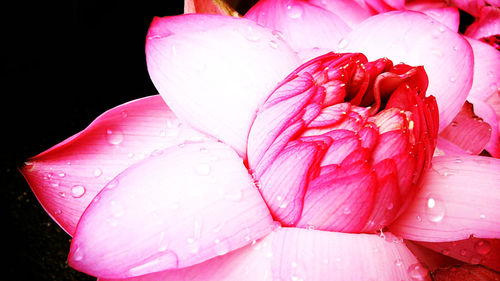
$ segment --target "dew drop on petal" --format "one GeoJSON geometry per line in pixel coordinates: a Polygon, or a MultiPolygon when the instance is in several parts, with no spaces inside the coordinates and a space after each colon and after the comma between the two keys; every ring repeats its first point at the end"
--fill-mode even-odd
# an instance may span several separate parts
{"type": "Polygon", "coordinates": [[[76,185],[71,188],[71,195],[75,198],[79,198],[83,196],[85,194],[86,190],[84,186],[80,185],[76,185]]]}
{"type": "Polygon", "coordinates": [[[129,270],[129,274],[134,276],[137,275],[142,275],[151,272],[167,269],[173,269],[178,267],[178,257],[176,253],[170,250],[166,250],[156,255],[152,255],[149,259],[147,259],[139,265],[133,267],[129,270]]]}
{"type": "Polygon", "coordinates": [[[345,38],[344,38],[340,40],[338,44],[338,49],[340,50],[345,49],[348,45],[349,43],[349,39],[345,38]]]}
{"type": "Polygon", "coordinates": [[[83,253],[81,251],[80,246],[79,248],[78,246],[72,254],[72,259],[75,261],[79,261],[83,260],[83,253]]]}
{"type": "Polygon", "coordinates": [[[424,280],[426,279],[428,275],[428,271],[423,267],[419,264],[414,264],[409,266],[408,271],[409,277],[413,280],[417,281],[418,280],[424,280]]]}
{"type": "Polygon", "coordinates": [[[94,169],[93,173],[94,177],[100,177],[102,174],[103,173],[101,169],[97,168],[95,169],[94,169]]]}
{"type": "Polygon", "coordinates": [[[217,239],[213,242],[215,243],[214,248],[216,255],[223,255],[229,252],[230,250],[230,248],[229,243],[227,239],[217,239]]]}
{"type": "Polygon", "coordinates": [[[117,185],[118,187],[119,181],[119,180],[115,178],[116,179],[111,180],[106,186],[107,189],[112,189],[116,187],[117,185]]]}
{"type": "Polygon", "coordinates": [[[304,11],[303,7],[299,5],[295,5],[291,4],[286,7],[288,16],[293,19],[298,19],[302,17],[304,11]]]}
{"type": "Polygon", "coordinates": [[[426,207],[425,211],[427,219],[431,221],[432,222],[437,222],[435,223],[442,221],[445,215],[446,210],[443,202],[442,202],[436,198],[432,197],[429,197],[426,201],[426,207]]]}
{"type": "Polygon", "coordinates": [[[258,41],[261,37],[259,33],[254,30],[252,26],[248,26],[245,32],[245,38],[249,41],[254,42],[258,41]]]}
{"type": "Polygon", "coordinates": [[[403,264],[403,263],[402,259],[399,258],[395,260],[394,264],[399,267],[400,266],[404,265],[403,264]]]}
{"type": "Polygon", "coordinates": [[[199,241],[196,239],[192,238],[188,238],[187,241],[187,248],[189,252],[193,254],[197,254],[199,250],[200,246],[199,241]]]}
{"type": "Polygon", "coordinates": [[[120,130],[116,129],[107,129],[106,132],[106,139],[108,142],[109,143],[113,145],[117,145],[121,144],[124,138],[123,134],[120,130]]]}
{"type": "Polygon", "coordinates": [[[269,42],[269,46],[274,49],[277,49],[278,47],[278,43],[276,41],[272,40],[270,41],[269,42]]]}
{"type": "Polygon", "coordinates": [[[491,250],[491,246],[489,242],[486,240],[480,240],[475,243],[474,248],[477,253],[481,255],[487,255],[489,254],[491,250]]]}

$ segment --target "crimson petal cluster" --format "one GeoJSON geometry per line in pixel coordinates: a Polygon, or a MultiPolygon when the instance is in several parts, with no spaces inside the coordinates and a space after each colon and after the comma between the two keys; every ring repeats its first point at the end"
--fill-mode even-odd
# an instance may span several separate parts
{"type": "Polygon", "coordinates": [[[290,74],[273,92],[260,109],[250,131],[247,150],[249,166],[260,187],[260,191],[274,218],[284,225],[333,231],[352,232],[374,232],[391,223],[401,212],[416,192],[425,170],[429,167],[435,146],[439,121],[435,97],[425,97],[427,77],[422,67],[413,67],[403,64],[394,65],[389,59],[380,59],[369,63],[364,55],[357,53],[338,54],[330,53],[309,61],[290,74]]]}

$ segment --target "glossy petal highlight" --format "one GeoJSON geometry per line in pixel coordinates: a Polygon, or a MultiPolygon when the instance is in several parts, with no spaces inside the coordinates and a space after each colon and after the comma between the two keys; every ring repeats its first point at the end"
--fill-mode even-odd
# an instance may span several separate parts
{"type": "Polygon", "coordinates": [[[392,232],[409,240],[434,242],[453,241],[465,239],[471,235],[482,238],[500,238],[500,189],[500,159],[480,156],[443,156],[434,158],[432,168],[425,176],[422,189],[417,195],[411,206],[407,210],[394,224],[389,227],[392,232]]]}
{"type": "Polygon", "coordinates": [[[190,14],[188,15],[160,18],[156,18],[151,25],[146,44],[146,55],[149,73],[159,92],[179,118],[185,121],[190,125],[230,145],[242,156],[245,152],[247,135],[258,108],[272,90],[299,62],[294,53],[280,37],[251,21],[245,19],[210,15],[190,14]]]}
{"type": "Polygon", "coordinates": [[[95,196],[111,179],[131,165],[150,155],[162,149],[188,141],[204,141],[210,138],[182,124],[170,110],[159,95],[140,99],[121,105],[102,114],[83,131],[40,154],[28,160],[21,170],[41,204],[53,219],[67,232],[72,236],[80,216],[95,196]]]}
{"type": "Polygon", "coordinates": [[[259,239],[271,231],[273,222],[268,210],[240,158],[234,151],[224,144],[212,142],[210,143],[195,143],[169,148],[129,168],[119,175],[99,193],[85,212],[80,221],[72,241],[69,260],[71,266],[90,275],[113,278],[125,278],[163,270],[187,267],[247,245],[254,239],[259,239]]]}

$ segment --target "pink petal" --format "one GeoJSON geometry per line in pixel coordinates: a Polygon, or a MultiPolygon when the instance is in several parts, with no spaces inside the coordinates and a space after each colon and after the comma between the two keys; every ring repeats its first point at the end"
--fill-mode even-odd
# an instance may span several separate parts
{"type": "Polygon", "coordinates": [[[339,41],[352,30],[344,23],[340,17],[333,13],[314,5],[309,4],[305,1],[295,0],[261,0],[245,14],[245,18],[253,20],[259,24],[275,30],[280,31],[285,39],[295,51],[309,50],[314,48],[325,49],[331,51],[336,49],[339,41]]]}
{"type": "Polygon", "coordinates": [[[492,95],[498,93],[500,89],[500,52],[491,46],[475,39],[467,38],[472,47],[474,55],[474,75],[472,87],[469,94],[468,99],[474,99],[483,101],[492,95]]]}
{"type": "Polygon", "coordinates": [[[420,11],[436,20],[445,25],[451,30],[455,32],[458,32],[460,20],[460,16],[459,11],[456,7],[444,7],[440,8],[435,8],[422,10],[420,11]]]}
{"type": "Polygon", "coordinates": [[[474,111],[482,120],[490,125],[490,130],[491,135],[489,140],[487,144],[485,145],[484,149],[489,152],[492,157],[500,158],[500,144],[499,125],[498,118],[495,111],[492,106],[483,101],[471,100],[474,105],[474,111]]]}
{"type": "Polygon", "coordinates": [[[483,238],[500,238],[500,190],[499,186],[500,178],[500,159],[480,156],[442,156],[434,157],[432,169],[426,175],[423,182],[423,187],[407,210],[394,224],[389,227],[391,231],[407,239],[418,241],[438,242],[465,239],[472,235],[483,238]]]}
{"type": "Polygon", "coordinates": [[[339,44],[339,51],[362,52],[371,60],[383,57],[387,57],[395,62],[403,62],[410,65],[423,65],[429,78],[429,86],[426,94],[435,96],[438,104],[440,121],[440,130],[444,129],[459,111],[466,98],[472,84],[473,64],[473,56],[471,47],[464,38],[428,16],[417,12],[407,11],[397,11],[373,16],[359,25],[343,40],[339,44]]]}
{"type": "Polygon", "coordinates": [[[369,17],[370,17],[370,13],[361,6],[352,0],[309,0],[308,2],[312,4],[327,10],[339,16],[349,27],[353,28],[360,23],[369,17]]]}
{"type": "MultiPolygon", "coordinates": [[[[371,280],[430,280],[428,273],[406,247],[402,242],[389,233],[385,235],[385,239],[376,235],[336,233],[294,228],[278,228],[269,235],[256,243],[223,256],[212,259],[204,263],[185,269],[161,272],[141,277],[126,279],[122,281],[161,281],[165,280],[174,281],[186,280],[195,281],[243,281],[310,280],[341,280],[348,281],[371,280]]],[[[105,279],[98,279],[102,281],[112,281],[105,279]]]]}
{"type": "Polygon", "coordinates": [[[500,8],[491,6],[486,6],[480,9],[479,19],[468,27],[464,34],[467,36],[476,39],[480,39],[482,38],[500,34],[500,8]]]}
{"type": "MultiPolygon", "coordinates": [[[[491,126],[476,115],[472,104],[466,102],[462,109],[448,126],[441,132],[440,136],[456,145],[468,153],[477,155],[481,153],[490,139],[492,134],[491,126]]],[[[498,131],[496,131],[497,135],[498,131]]]]}
{"type": "Polygon", "coordinates": [[[251,21],[244,19],[211,15],[191,14],[171,17],[156,18],[151,25],[146,44],[146,55],[150,76],[158,90],[178,117],[195,128],[207,133],[230,145],[241,155],[245,155],[247,134],[258,108],[276,85],[281,80],[299,64],[298,59],[281,37],[251,21]]]}
{"type": "Polygon", "coordinates": [[[238,16],[238,13],[228,4],[223,0],[184,0],[184,14],[191,13],[195,13],[214,14],[234,16],[238,16]]]}
{"type": "Polygon", "coordinates": [[[428,248],[461,261],[472,264],[480,264],[500,272],[500,239],[486,239],[471,237],[471,238],[464,240],[448,242],[430,243],[432,242],[420,242],[418,243],[428,248]]]}
{"type": "Polygon", "coordinates": [[[109,110],[100,116],[85,129],[81,132],[29,160],[21,170],[36,196],[49,215],[67,232],[72,236],[80,216],[97,193],[112,179],[123,170],[147,156],[167,147],[179,144],[188,140],[195,141],[210,140],[206,136],[182,124],[169,109],[159,95],[130,102],[109,110]]]}
{"type": "Polygon", "coordinates": [[[273,222],[268,210],[240,158],[234,151],[224,144],[215,142],[185,144],[169,148],[146,159],[127,169],[119,175],[98,194],[81,218],[72,241],[69,258],[69,264],[76,269],[95,276],[121,278],[136,276],[168,269],[181,268],[193,265],[249,244],[254,239],[258,239],[272,231],[273,222]]]}

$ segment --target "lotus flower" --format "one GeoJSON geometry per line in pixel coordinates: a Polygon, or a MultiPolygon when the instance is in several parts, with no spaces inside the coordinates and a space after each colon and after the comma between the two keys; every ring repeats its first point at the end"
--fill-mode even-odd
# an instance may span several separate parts
{"type": "MultiPolygon", "coordinates": [[[[160,94],[129,102],[106,112],[81,132],[29,160],[21,170],[45,210],[73,238],[68,259],[71,267],[106,280],[430,280],[428,271],[438,264],[428,249],[472,263],[498,270],[500,227],[500,159],[474,155],[464,152],[479,139],[482,144],[474,147],[478,154],[492,142],[491,126],[476,117],[467,102],[478,71],[473,59],[481,55],[463,36],[422,12],[398,11],[376,15],[351,26],[329,10],[301,1],[262,1],[243,18],[220,15],[192,14],[154,19],[147,36],[146,53],[149,73],[160,94]],[[432,157],[437,143],[441,156],[432,157]]],[[[186,9],[235,14],[228,6],[194,5],[192,1],[186,9]]]]}

